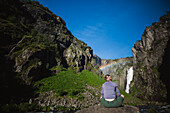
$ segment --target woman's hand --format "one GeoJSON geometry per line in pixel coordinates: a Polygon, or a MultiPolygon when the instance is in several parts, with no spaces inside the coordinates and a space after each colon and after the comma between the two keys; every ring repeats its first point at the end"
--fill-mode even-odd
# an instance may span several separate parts
{"type": "Polygon", "coordinates": [[[124,95],[120,95],[123,97],[124,99],[124,95]]]}
{"type": "Polygon", "coordinates": [[[103,96],[100,96],[100,100],[102,97],[103,96]]]}

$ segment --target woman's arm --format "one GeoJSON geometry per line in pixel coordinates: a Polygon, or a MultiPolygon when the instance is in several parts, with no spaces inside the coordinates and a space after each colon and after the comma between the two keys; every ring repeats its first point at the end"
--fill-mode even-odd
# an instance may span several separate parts
{"type": "Polygon", "coordinates": [[[118,86],[116,86],[117,97],[121,96],[120,92],[119,91],[118,86]]]}
{"type": "Polygon", "coordinates": [[[101,97],[100,98],[104,97],[104,90],[102,85],[101,97]]]}

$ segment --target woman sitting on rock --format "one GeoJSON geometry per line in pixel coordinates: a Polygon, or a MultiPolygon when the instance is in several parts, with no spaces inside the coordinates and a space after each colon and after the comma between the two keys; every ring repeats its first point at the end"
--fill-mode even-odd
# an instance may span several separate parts
{"type": "Polygon", "coordinates": [[[102,90],[100,100],[101,98],[101,102],[104,107],[109,107],[107,108],[112,107],[120,107],[122,104],[124,99],[124,95],[121,95],[119,91],[118,86],[117,87],[116,83],[112,82],[112,79],[110,75],[108,74],[104,76],[104,77],[106,81],[102,86],[102,90]],[[115,90],[117,93],[117,97],[116,99],[115,90]]]}

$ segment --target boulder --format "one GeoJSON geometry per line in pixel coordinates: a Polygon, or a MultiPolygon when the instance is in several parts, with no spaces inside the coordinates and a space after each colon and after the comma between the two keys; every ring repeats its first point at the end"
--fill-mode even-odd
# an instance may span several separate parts
{"type": "Polygon", "coordinates": [[[133,106],[125,105],[121,107],[115,108],[106,108],[101,105],[96,105],[98,106],[95,106],[85,109],[77,111],[76,113],[140,113],[139,110],[139,108],[133,106]]]}

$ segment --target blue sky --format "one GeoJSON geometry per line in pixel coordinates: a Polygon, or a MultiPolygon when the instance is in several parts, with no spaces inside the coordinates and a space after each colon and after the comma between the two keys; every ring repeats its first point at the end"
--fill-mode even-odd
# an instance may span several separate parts
{"type": "Polygon", "coordinates": [[[160,17],[166,14],[166,11],[170,11],[170,0],[38,0],[43,6],[47,7],[55,14],[61,17],[66,23],[67,27],[75,37],[85,42],[89,46],[93,49],[93,53],[97,55],[103,59],[114,59],[128,57],[132,56],[132,51],[131,49],[136,41],[140,40],[145,28],[152,25],[153,22],[158,22],[160,17]]]}

